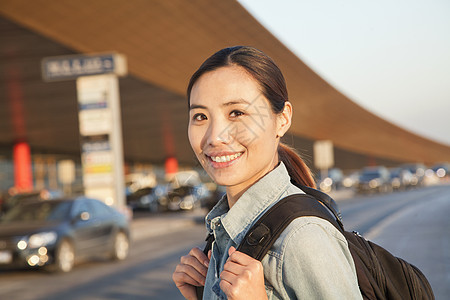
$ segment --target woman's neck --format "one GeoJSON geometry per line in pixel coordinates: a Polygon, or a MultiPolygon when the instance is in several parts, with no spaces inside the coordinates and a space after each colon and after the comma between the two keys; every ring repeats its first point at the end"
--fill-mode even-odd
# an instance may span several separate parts
{"type": "Polygon", "coordinates": [[[245,183],[240,184],[232,186],[227,186],[226,189],[227,199],[230,210],[232,207],[247,190],[259,180],[278,166],[279,163],[278,160],[274,160],[274,163],[271,164],[266,171],[262,171],[261,173],[254,176],[254,179],[245,183]]]}
{"type": "Polygon", "coordinates": [[[242,195],[250,186],[244,189],[240,189],[234,186],[232,187],[227,187],[226,191],[228,204],[230,209],[232,208],[232,207],[238,200],[242,195]]]}

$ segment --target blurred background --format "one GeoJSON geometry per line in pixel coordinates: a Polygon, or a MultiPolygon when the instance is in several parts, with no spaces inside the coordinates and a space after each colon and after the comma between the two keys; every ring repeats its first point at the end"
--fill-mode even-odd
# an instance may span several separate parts
{"type": "MultiPolygon", "coordinates": [[[[116,265],[121,271],[108,282],[118,284],[124,276],[143,276],[156,284],[141,287],[142,294],[154,299],[180,298],[170,280],[170,273],[179,254],[194,243],[202,245],[202,218],[224,193],[224,188],[214,184],[198,164],[187,139],[188,115],[185,92],[190,76],[207,57],[221,48],[236,45],[249,45],[261,49],[275,60],[285,75],[294,112],[293,124],[284,142],[296,148],[314,172],[318,187],[341,201],[344,209],[349,204],[401,199],[395,209],[387,205],[370,223],[358,224],[361,212],[349,218],[351,226],[363,226],[368,234],[375,233],[374,228],[409,205],[403,199],[421,199],[436,192],[441,212],[449,212],[448,195],[450,151],[449,84],[450,75],[448,2],[438,1],[424,4],[419,1],[378,2],[374,3],[319,1],[312,2],[231,0],[219,1],[142,1],[99,0],[87,1],[1,0],[0,8],[0,215],[13,222],[25,203],[64,199],[72,203],[65,216],[61,212],[49,213],[51,206],[41,208],[47,213],[18,220],[22,223],[48,217],[70,222],[64,228],[96,220],[99,210],[113,219],[100,235],[108,248],[96,248],[88,253],[106,252],[114,260],[123,260],[128,254],[129,240],[132,266],[116,265]],[[112,74],[117,86],[116,118],[103,114],[112,98],[86,99],[78,77],[112,74]],[[143,263],[148,268],[134,268],[149,248],[160,245],[153,258],[161,264],[143,263]],[[89,71],[90,58],[114,63],[114,70],[89,71]],[[82,203],[88,198],[96,198],[108,208],[82,203]],[[168,232],[182,245],[164,244],[168,232]],[[126,66],[126,72],[117,71],[118,53],[126,66]],[[160,260],[166,247],[173,249],[170,258],[160,260]],[[116,210],[125,215],[128,225],[116,215],[116,210]],[[58,78],[48,79],[51,70],[58,72],[58,78]],[[156,281],[158,272],[165,275],[165,281],[156,281]],[[95,119],[89,126],[84,123],[88,118],[95,119]],[[183,233],[190,225],[196,228],[183,233]],[[103,125],[112,131],[101,131],[103,125]]],[[[69,248],[66,261],[80,252],[75,244],[61,246],[63,240],[75,241],[73,231],[38,227],[12,234],[17,224],[0,234],[0,265],[8,266],[20,256],[19,265],[37,267],[57,264],[65,259],[60,248],[69,248]],[[39,234],[39,246],[30,254],[32,234],[39,234]],[[16,249],[20,240],[24,249],[16,249]]],[[[88,292],[108,281],[98,282],[102,270],[79,288],[67,282],[50,291],[45,280],[34,273],[12,273],[26,285],[37,281],[48,289],[37,291],[0,288],[0,295],[14,295],[21,299],[84,298],[82,291],[88,292]]],[[[447,261],[439,272],[427,262],[423,263],[429,274],[450,274],[448,250],[450,244],[448,233],[439,242],[440,256],[447,261]]],[[[130,296],[135,292],[97,295],[99,299],[139,299],[138,295],[130,296]]],[[[442,295],[448,295],[448,277],[434,283],[442,295]]],[[[87,264],[81,272],[110,267],[87,264]]],[[[62,262],[57,270],[67,273],[62,262]]],[[[439,227],[450,229],[447,221],[439,227]]]]}

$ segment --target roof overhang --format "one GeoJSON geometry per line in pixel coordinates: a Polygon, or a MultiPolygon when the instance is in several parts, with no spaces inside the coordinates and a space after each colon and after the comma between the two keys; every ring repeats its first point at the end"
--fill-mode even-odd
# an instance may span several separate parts
{"type": "MultiPolygon", "coordinates": [[[[122,102],[125,129],[124,134],[133,134],[131,130],[152,125],[153,116],[141,116],[145,112],[151,111],[158,115],[155,119],[157,123],[164,122],[160,134],[172,131],[171,126],[186,125],[186,111],[181,108],[185,105],[185,89],[190,76],[207,56],[224,47],[241,44],[254,46],[264,51],[276,61],[285,75],[294,112],[293,124],[290,130],[292,134],[316,140],[329,139],[337,146],[343,149],[373,156],[402,161],[417,161],[428,163],[450,160],[450,147],[414,134],[390,123],[360,107],[323,80],[260,24],[237,2],[232,0],[214,1],[207,0],[189,1],[137,1],[103,0],[87,1],[3,0],[0,6],[0,13],[5,17],[62,45],[66,52],[91,53],[114,51],[127,56],[129,73],[134,82],[126,84],[129,79],[121,79],[121,94],[125,95],[122,102]],[[167,102],[157,104],[159,96],[167,102]],[[146,89],[138,81],[149,83],[146,89]],[[150,92],[154,92],[151,99],[147,99],[150,92]]],[[[61,90],[73,87],[74,83],[66,82],[52,85],[52,91],[40,97],[53,97],[61,90]]],[[[183,139],[182,147],[187,145],[185,133],[178,129],[170,139],[183,139]]],[[[75,103],[53,108],[55,112],[64,109],[77,109],[75,103]]],[[[43,108],[35,103],[34,108],[37,113],[43,108]]],[[[173,147],[173,141],[165,141],[167,147],[173,147]]],[[[143,149],[137,157],[143,154],[150,149],[143,149]]],[[[39,51],[30,45],[30,52],[39,51]]],[[[14,133],[6,137],[13,141],[14,133]]],[[[15,80],[8,79],[11,87],[15,80]]],[[[3,133],[0,142],[6,139],[3,133]]]]}

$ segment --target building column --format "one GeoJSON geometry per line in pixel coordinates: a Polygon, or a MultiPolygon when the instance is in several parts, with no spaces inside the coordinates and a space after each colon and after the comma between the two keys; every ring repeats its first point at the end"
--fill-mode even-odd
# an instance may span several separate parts
{"type": "Polygon", "coordinates": [[[174,157],[168,157],[165,162],[165,169],[166,179],[169,180],[178,172],[178,160],[174,157]]]}
{"type": "Polygon", "coordinates": [[[15,187],[18,192],[25,192],[33,190],[33,184],[31,163],[31,153],[29,145],[25,142],[19,142],[14,145],[13,150],[14,172],[15,187]]]}

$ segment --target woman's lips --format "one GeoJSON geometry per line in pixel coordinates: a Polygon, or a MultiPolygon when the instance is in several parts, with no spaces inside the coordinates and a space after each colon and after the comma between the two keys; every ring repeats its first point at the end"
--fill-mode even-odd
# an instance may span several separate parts
{"type": "Polygon", "coordinates": [[[212,155],[206,155],[209,161],[214,168],[222,168],[227,167],[233,164],[243,153],[244,152],[239,152],[237,153],[232,154],[212,155]]]}

